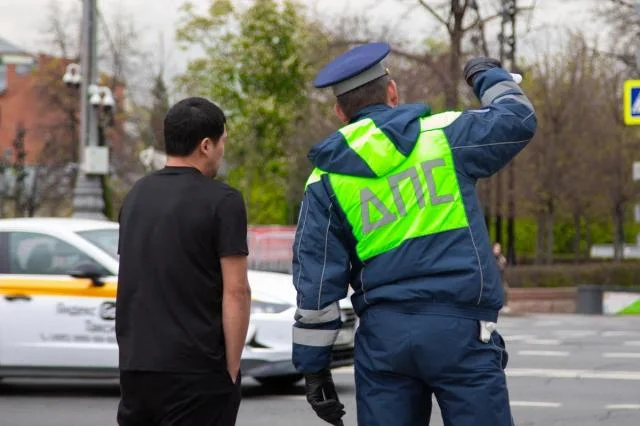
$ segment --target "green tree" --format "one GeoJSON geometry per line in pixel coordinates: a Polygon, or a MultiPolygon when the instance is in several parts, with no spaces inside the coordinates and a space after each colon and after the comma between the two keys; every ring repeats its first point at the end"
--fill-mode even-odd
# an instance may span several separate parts
{"type": "Polygon", "coordinates": [[[229,170],[227,177],[230,183],[241,190],[247,200],[249,221],[254,224],[285,223],[291,218],[291,207],[287,201],[288,176],[293,166],[289,154],[294,143],[293,136],[302,122],[309,103],[309,83],[312,77],[312,68],[308,59],[310,53],[319,48],[317,44],[321,38],[315,37],[312,23],[303,16],[301,7],[293,1],[255,0],[244,10],[235,9],[230,0],[213,0],[205,14],[198,14],[190,2],[181,7],[184,18],[178,29],[177,38],[185,47],[199,47],[205,55],[189,62],[186,73],[179,77],[179,85],[186,93],[207,97],[221,106],[228,116],[227,124],[229,137],[225,155],[229,170]]]}

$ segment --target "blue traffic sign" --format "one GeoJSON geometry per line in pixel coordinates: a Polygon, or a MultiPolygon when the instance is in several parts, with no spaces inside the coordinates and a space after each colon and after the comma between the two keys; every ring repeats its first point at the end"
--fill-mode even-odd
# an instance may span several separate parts
{"type": "Polygon", "coordinates": [[[626,125],[640,125],[640,80],[629,80],[625,82],[624,89],[624,120],[626,125]]]}

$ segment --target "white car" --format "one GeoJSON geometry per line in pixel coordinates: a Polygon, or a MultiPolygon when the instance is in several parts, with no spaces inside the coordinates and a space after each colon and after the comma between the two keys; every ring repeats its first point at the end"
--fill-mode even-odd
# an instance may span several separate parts
{"type": "MultiPolygon", "coordinates": [[[[0,377],[117,377],[118,349],[115,336],[115,304],[118,264],[117,248],[118,223],[78,219],[46,218],[0,219],[0,377]]],[[[252,290],[252,308],[250,325],[241,366],[244,376],[250,376],[267,385],[282,386],[293,384],[301,378],[291,363],[291,337],[296,298],[290,274],[249,271],[249,279],[252,290]]],[[[343,325],[334,348],[332,367],[352,365],[354,340],[357,319],[349,301],[345,299],[341,303],[343,325]]]]}

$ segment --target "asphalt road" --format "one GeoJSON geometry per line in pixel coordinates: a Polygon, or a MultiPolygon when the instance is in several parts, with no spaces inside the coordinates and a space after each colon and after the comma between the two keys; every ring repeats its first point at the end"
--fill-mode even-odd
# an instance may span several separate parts
{"type": "MultiPolygon", "coordinates": [[[[593,317],[544,315],[545,316],[508,317],[500,319],[500,331],[506,337],[510,360],[507,371],[513,412],[517,426],[640,426],[640,317],[593,317]]],[[[118,401],[118,390],[115,382],[75,382],[11,381],[0,385],[0,426],[115,426],[115,412],[118,401]]],[[[266,389],[247,379],[243,388],[244,397],[237,424],[241,426],[285,425],[323,426],[307,406],[301,386],[278,392],[266,389]]],[[[356,425],[353,374],[351,368],[337,370],[334,376],[342,399],[347,408],[346,426],[356,425]]],[[[442,426],[440,415],[435,404],[431,425],[442,426]]]]}

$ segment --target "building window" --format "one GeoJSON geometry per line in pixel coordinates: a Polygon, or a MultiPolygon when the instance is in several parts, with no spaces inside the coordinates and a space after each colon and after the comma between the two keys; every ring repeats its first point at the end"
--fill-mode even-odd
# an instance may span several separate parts
{"type": "Polygon", "coordinates": [[[0,63],[0,94],[4,93],[7,87],[7,65],[5,64],[0,63]]]}

